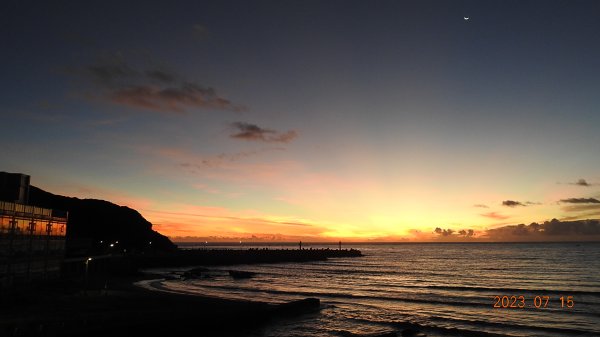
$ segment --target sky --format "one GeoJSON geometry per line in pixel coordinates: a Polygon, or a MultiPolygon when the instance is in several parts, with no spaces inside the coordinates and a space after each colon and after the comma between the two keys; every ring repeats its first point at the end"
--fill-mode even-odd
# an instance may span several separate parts
{"type": "Polygon", "coordinates": [[[381,240],[386,241],[487,238],[513,225],[600,218],[600,19],[600,3],[593,1],[131,1],[10,1],[3,2],[0,12],[0,145],[0,171],[29,173],[33,185],[57,194],[107,200],[137,209],[160,232],[175,239],[239,240],[381,240]]]}

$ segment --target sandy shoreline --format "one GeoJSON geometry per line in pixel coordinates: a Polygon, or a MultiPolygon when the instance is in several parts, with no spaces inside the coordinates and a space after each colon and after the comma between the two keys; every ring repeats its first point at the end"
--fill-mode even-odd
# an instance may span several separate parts
{"type": "Polygon", "coordinates": [[[146,289],[134,285],[135,282],[144,281],[160,290],[160,285],[155,274],[111,280],[111,287],[107,290],[100,286],[86,291],[81,289],[81,284],[54,283],[26,290],[22,289],[0,294],[0,336],[128,336],[142,334],[173,336],[180,334],[190,334],[206,336],[238,336],[256,333],[263,326],[277,317],[288,314],[296,314],[309,309],[315,310],[314,302],[307,306],[282,307],[265,303],[196,296],[146,289]]]}

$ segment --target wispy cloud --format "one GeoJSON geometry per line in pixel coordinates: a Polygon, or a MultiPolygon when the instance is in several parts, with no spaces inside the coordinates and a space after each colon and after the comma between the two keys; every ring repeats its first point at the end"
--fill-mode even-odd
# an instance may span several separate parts
{"type": "Polygon", "coordinates": [[[474,205],[473,206],[473,207],[480,208],[488,208],[490,207],[484,204],[476,204],[474,205]]]}
{"type": "Polygon", "coordinates": [[[229,110],[237,112],[244,110],[240,107],[234,106],[229,100],[218,96],[214,89],[202,87],[196,84],[188,82],[183,82],[175,86],[168,86],[164,87],[149,85],[133,85],[113,90],[107,97],[111,102],[132,107],[156,111],[181,113],[191,108],[199,108],[225,110],[229,110]]]}
{"type": "Polygon", "coordinates": [[[561,199],[560,202],[562,203],[581,204],[600,204],[600,200],[599,200],[595,198],[569,198],[567,199],[561,199]]]}
{"type": "Polygon", "coordinates": [[[600,200],[593,198],[569,198],[560,200],[560,203],[564,204],[561,208],[562,211],[569,214],[562,219],[565,220],[592,218],[600,216],[600,200]]]}
{"type": "Polygon", "coordinates": [[[600,211],[600,204],[594,203],[590,204],[575,204],[561,207],[562,210],[566,212],[572,213],[583,212],[596,211],[600,211]]]}
{"type": "Polygon", "coordinates": [[[155,210],[149,210],[147,209],[143,211],[154,213],[158,213],[162,214],[183,216],[200,217],[217,219],[228,220],[242,221],[249,222],[260,222],[265,224],[278,225],[295,226],[308,227],[312,227],[312,224],[296,221],[276,221],[263,218],[250,217],[230,216],[220,216],[200,213],[178,212],[161,211],[155,210]]]}
{"type": "Polygon", "coordinates": [[[230,125],[236,130],[229,137],[239,139],[250,141],[272,142],[289,143],[297,137],[297,132],[293,130],[290,130],[286,132],[281,132],[270,129],[262,128],[257,125],[243,122],[235,122],[230,125]]]}
{"type": "Polygon", "coordinates": [[[509,216],[503,215],[496,212],[488,212],[490,213],[486,213],[480,214],[481,216],[497,220],[504,220],[509,218],[509,216]]]}
{"type": "MultiPolygon", "coordinates": [[[[211,156],[193,156],[189,155],[186,161],[178,163],[179,166],[192,172],[195,173],[199,170],[207,168],[219,168],[229,163],[233,163],[245,158],[268,152],[277,151],[284,151],[286,148],[276,147],[269,147],[256,150],[239,152],[229,154],[223,153],[211,156]]],[[[168,156],[180,157],[185,160],[186,154],[182,153],[173,153],[173,150],[165,149],[163,153],[168,156]]]]}
{"type": "Polygon", "coordinates": [[[169,236],[200,236],[213,237],[217,236],[223,238],[227,237],[232,238],[250,239],[258,233],[271,233],[270,236],[285,235],[300,235],[317,237],[327,230],[320,224],[307,219],[291,217],[284,217],[265,214],[255,210],[236,211],[226,208],[215,206],[169,205],[168,210],[158,209],[142,209],[141,212],[155,224],[157,228],[164,231],[169,236]],[[199,221],[203,222],[203,226],[198,226],[199,221]]]}
{"type": "Polygon", "coordinates": [[[170,113],[183,113],[193,109],[204,109],[225,110],[237,112],[245,111],[245,107],[236,104],[218,94],[214,88],[203,86],[180,76],[163,65],[159,66],[154,65],[139,67],[128,64],[122,55],[117,54],[106,58],[99,63],[80,68],[71,68],[68,72],[92,83],[96,86],[93,94],[87,94],[90,98],[103,100],[116,104],[131,107],[142,110],[149,110],[170,113]]]}
{"type": "Polygon", "coordinates": [[[574,185],[588,187],[592,185],[593,184],[588,183],[585,179],[582,178],[576,181],[577,182],[570,183],[568,184],[574,185]]]}
{"type": "Polygon", "coordinates": [[[523,206],[523,207],[527,206],[526,204],[518,201],[510,200],[506,200],[502,202],[502,206],[511,207],[523,206]]]}

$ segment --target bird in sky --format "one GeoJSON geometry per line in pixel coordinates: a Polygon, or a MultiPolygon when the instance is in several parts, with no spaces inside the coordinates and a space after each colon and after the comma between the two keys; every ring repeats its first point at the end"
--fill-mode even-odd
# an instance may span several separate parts
{"type": "Polygon", "coordinates": [[[464,17],[464,20],[467,21],[471,18],[468,17],[464,17]]]}

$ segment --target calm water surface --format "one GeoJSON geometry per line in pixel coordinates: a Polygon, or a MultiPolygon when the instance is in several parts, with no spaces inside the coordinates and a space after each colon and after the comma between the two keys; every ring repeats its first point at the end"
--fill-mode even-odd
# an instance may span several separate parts
{"type": "MultiPolygon", "coordinates": [[[[365,256],[360,258],[342,258],[319,262],[251,265],[219,268],[212,278],[187,280],[172,280],[163,282],[164,286],[174,291],[222,297],[274,302],[280,302],[308,297],[320,297],[324,308],[321,312],[279,322],[254,333],[258,336],[348,336],[388,331],[400,332],[407,328],[418,329],[431,336],[600,336],[600,243],[530,244],[428,244],[352,245],[362,251],[365,256]],[[525,308],[494,308],[495,296],[523,296],[525,308]],[[244,280],[232,280],[226,272],[227,268],[257,272],[255,278],[244,280]],[[567,308],[568,296],[572,296],[573,308],[567,308]]],[[[514,305],[522,305],[520,298],[514,305]]]]}

